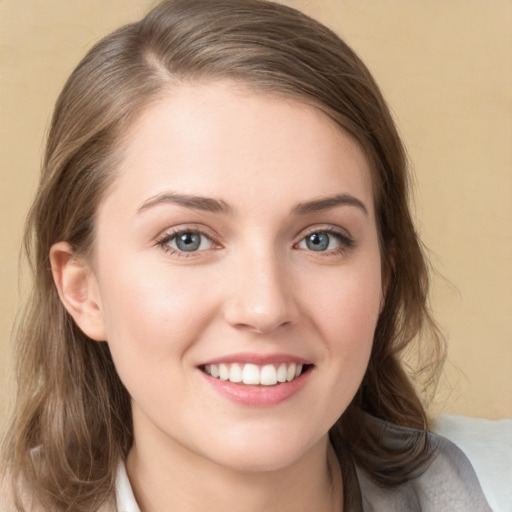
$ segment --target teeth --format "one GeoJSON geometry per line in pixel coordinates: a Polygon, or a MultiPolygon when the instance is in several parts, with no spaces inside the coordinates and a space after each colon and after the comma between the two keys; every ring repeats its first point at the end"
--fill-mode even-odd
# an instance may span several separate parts
{"type": "Polygon", "coordinates": [[[294,376],[295,378],[296,370],[296,365],[293,363],[288,367],[287,372],[287,376],[286,380],[289,381],[293,380],[294,376]]]}
{"type": "Polygon", "coordinates": [[[256,385],[260,383],[259,378],[259,370],[257,366],[253,364],[245,364],[242,374],[243,378],[243,384],[256,385]]]}
{"type": "Polygon", "coordinates": [[[282,383],[286,382],[287,378],[287,368],[285,364],[281,364],[278,369],[277,372],[277,381],[281,383],[282,383]]]}
{"type": "Polygon", "coordinates": [[[219,378],[224,381],[228,380],[230,375],[229,368],[224,364],[220,364],[219,367],[219,378]]]}
{"type": "Polygon", "coordinates": [[[236,363],[230,364],[222,363],[218,364],[205,365],[204,371],[213,377],[225,381],[229,381],[235,383],[242,383],[248,385],[255,385],[272,386],[277,384],[291,381],[301,375],[304,365],[292,363],[282,363],[278,366],[271,364],[260,366],[253,364],[242,364],[236,363]]]}
{"type": "Polygon", "coordinates": [[[274,366],[269,364],[264,366],[261,370],[260,375],[260,384],[262,385],[269,386],[277,384],[277,372],[274,366]]]}
{"type": "Polygon", "coordinates": [[[238,383],[243,381],[243,375],[241,366],[236,363],[231,365],[230,372],[229,380],[234,383],[238,383]]]}

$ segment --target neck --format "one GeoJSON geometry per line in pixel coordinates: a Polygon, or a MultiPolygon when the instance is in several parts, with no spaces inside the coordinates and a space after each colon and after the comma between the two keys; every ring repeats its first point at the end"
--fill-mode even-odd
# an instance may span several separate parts
{"type": "Polygon", "coordinates": [[[286,467],[270,471],[243,471],[222,466],[191,452],[181,445],[166,439],[165,443],[155,443],[154,437],[139,438],[135,429],[135,441],[127,459],[127,470],[136,499],[142,512],[154,512],[162,510],[173,510],[179,512],[190,512],[200,510],[213,510],[221,512],[272,512],[283,511],[304,512],[314,510],[320,512],[340,512],[342,508],[342,492],[341,474],[336,456],[326,436],[294,462],[286,467]]]}

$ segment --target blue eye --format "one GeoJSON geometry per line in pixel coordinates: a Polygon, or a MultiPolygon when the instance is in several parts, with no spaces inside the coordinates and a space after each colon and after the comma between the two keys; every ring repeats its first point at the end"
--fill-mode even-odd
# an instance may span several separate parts
{"type": "Polygon", "coordinates": [[[183,251],[190,252],[195,251],[199,249],[201,245],[201,235],[194,233],[184,233],[175,236],[175,242],[178,249],[183,251]]]}
{"type": "Polygon", "coordinates": [[[199,232],[193,231],[182,231],[174,234],[165,236],[165,238],[159,242],[164,248],[181,252],[196,252],[212,248],[213,242],[205,235],[199,232]]]}
{"type": "Polygon", "coordinates": [[[305,242],[308,249],[316,251],[324,251],[329,248],[330,238],[329,234],[323,233],[314,233],[309,235],[305,238],[305,242]]]}
{"type": "Polygon", "coordinates": [[[310,233],[299,242],[298,247],[302,249],[306,249],[317,252],[322,252],[336,250],[346,246],[351,246],[349,239],[336,232],[320,231],[310,233]]]}

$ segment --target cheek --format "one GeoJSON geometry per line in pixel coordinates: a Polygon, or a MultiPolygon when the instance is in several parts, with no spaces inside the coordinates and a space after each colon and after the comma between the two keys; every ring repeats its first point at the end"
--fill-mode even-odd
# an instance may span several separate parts
{"type": "Polygon", "coordinates": [[[196,280],[185,272],[162,273],[152,272],[150,266],[132,265],[133,269],[144,268],[144,271],[125,272],[121,266],[109,273],[107,278],[103,279],[101,292],[107,339],[118,371],[123,381],[125,376],[132,380],[144,380],[170,361],[176,363],[176,373],[189,348],[200,333],[201,327],[214,308],[202,288],[194,284],[196,280]]]}
{"type": "Polygon", "coordinates": [[[144,277],[138,278],[132,274],[129,279],[118,280],[119,284],[108,288],[108,307],[106,311],[106,322],[108,342],[117,372],[133,401],[149,416],[154,416],[156,410],[166,418],[163,424],[175,421],[172,417],[179,408],[168,404],[193,403],[189,380],[190,376],[186,369],[191,347],[200,334],[201,325],[197,305],[201,304],[203,310],[207,309],[206,301],[201,298],[200,290],[190,284],[189,280],[170,279],[166,281],[161,275],[154,279],[149,272],[144,277]]]}
{"type": "Polygon", "coordinates": [[[380,264],[367,264],[356,270],[352,268],[337,270],[331,275],[326,275],[324,279],[316,279],[313,283],[313,287],[311,291],[312,306],[316,312],[317,328],[323,332],[330,344],[339,345],[358,345],[371,342],[379,314],[382,300],[382,290],[380,264]]]}
{"type": "Polygon", "coordinates": [[[355,394],[366,371],[373,344],[375,328],[379,317],[382,294],[380,263],[375,257],[376,264],[363,265],[358,271],[338,269],[324,279],[317,279],[312,287],[310,296],[314,328],[320,333],[325,345],[325,356],[327,361],[329,385],[331,389],[333,402],[339,404],[340,408],[337,412],[341,414],[355,394]]]}

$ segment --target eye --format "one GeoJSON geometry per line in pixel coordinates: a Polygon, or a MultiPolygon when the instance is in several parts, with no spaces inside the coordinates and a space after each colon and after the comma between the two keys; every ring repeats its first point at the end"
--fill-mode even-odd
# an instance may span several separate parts
{"type": "Polygon", "coordinates": [[[347,247],[351,247],[353,244],[352,240],[338,232],[324,230],[322,231],[318,231],[312,232],[305,236],[298,244],[298,248],[302,249],[306,249],[317,252],[340,251],[347,247]]]}
{"type": "Polygon", "coordinates": [[[181,231],[166,235],[157,243],[163,247],[163,248],[172,252],[178,252],[191,253],[211,249],[214,245],[211,239],[202,232],[190,230],[181,231]]]}

